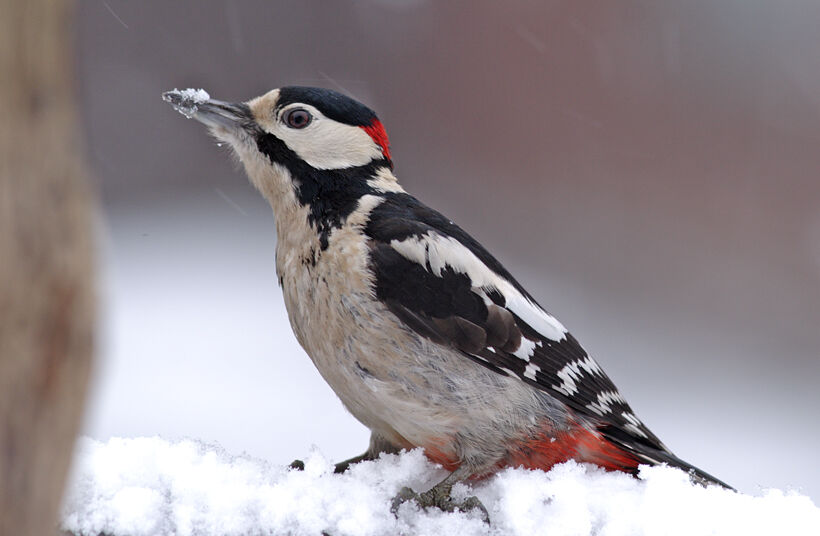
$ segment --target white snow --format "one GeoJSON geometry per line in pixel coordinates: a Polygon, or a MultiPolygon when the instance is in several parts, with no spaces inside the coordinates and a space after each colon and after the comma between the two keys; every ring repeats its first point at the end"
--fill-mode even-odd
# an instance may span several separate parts
{"type": "Polygon", "coordinates": [[[404,485],[423,491],[447,474],[427,460],[420,450],[385,456],[376,461],[358,464],[342,475],[333,474],[331,462],[315,449],[305,457],[305,471],[297,471],[246,456],[231,456],[221,448],[191,440],[171,442],[158,438],[112,439],[105,444],[88,438],[80,441],[72,480],[63,510],[63,529],[77,535],[243,535],[260,534],[321,535],[434,535],[598,535],[607,536],[653,534],[672,535],[817,535],[820,531],[820,511],[807,496],[776,490],[763,491],[759,496],[744,495],[715,487],[705,488],[690,483],[683,472],[665,467],[642,468],[640,479],[571,462],[557,466],[549,472],[509,469],[485,480],[456,486],[453,493],[460,499],[475,493],[489,510],[492,525],[485,525],[474,513],[446,513],[436,510],[424,511],[409,502],[400,507],[397,518],[390,513],[390,500],[404,485]]]}
{"type": "Polygon", "coordinates": [[[210,99],[208,92],[203,89],[194,89],[190,88],[182,90],[176,89],[163,93],[163,100],[172,104],[173,108],[188,118],[192,118],[196,112],[198,105],[210,99]]]}
{"type": "Polygon", "coordinates": [[[196,89],[190,88],[182,90],[175,88],[172,92],[177,94],[184,100],[188,100],[195,104],[198,104],[206,101],[210,99],[208,92],[203,89],[196,89]]]}

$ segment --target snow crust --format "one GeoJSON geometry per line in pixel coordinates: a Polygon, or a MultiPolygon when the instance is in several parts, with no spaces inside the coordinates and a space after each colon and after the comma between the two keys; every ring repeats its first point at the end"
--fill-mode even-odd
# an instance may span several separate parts
{"type": "Polygon", "coordinates": [[[626,535],[820,535],[820,510],[809,498],[796,493],[769,489],[754,497],[714,487],[704,488],[690,483],[685,473],[668,467],[644,467],[639,479],[572,462],[557,466],[548,472],[508,469],[483,481],[456,485],[453,495],[460,498],[476,494],[490,512],[491,524],[486,526],[475,513],[425,511],[410,503],[404,503],[395,517],[390,511],[391,499],[403,485],[424,491],[447,474],[425,458],[421,450],[382,456],[379,460],[358,464],[342,475],[333,474],[333,464],[315,448],[305,459],[305,471],[298,471],[242,455],[234,457],[217,446],[191,440],[170,442],[159,438],[112,439],[105,443],[90,439],[80,439],[72,480],[62,512],[62,529],[82,536],[213,535],[437,535],[626,535]]]}

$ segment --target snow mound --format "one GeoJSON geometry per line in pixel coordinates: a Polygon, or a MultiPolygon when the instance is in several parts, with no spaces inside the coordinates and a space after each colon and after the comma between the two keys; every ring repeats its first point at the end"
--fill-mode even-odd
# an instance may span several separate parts
{"type": "Polygon", "coordinates": [[[490,512],[491,525],[484,524],[475,513],[426,511],[406,502],[395,517],[390,511],[391,499],[405,484],[423,491],[447,474],[426,459],[420,449],[398,455],[383,455],[379,460],[355,465],[345,474],[335,475],[331,462],[314,449],[305,460],[305,471],[297,471],[246,456],[233,456],[216,446],[190,440],[172,442],[157,438],[112,439],[105,444],[88,438],[80,441],[71,484],[62,512],[62,529],[82,536],[202,535],[428,535],[624,535],[725,535],[820,534],[820,511],[807,496],[772,489],[754,497],[717,488],[692,485],[682,471],[666,467],[643,467],[639,479],[572,462],[557,466],[548,472],[507,469],[486,480],[454,487],[455,497],[477,495],[490,512]]]}

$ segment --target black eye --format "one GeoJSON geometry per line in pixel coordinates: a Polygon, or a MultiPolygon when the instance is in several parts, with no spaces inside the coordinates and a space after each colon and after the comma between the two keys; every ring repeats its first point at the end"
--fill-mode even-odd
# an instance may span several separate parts
{"type": "Polygon", "coordinates": [[[286,112],[284,119],[287,125],[292,128],[297,129],[304,128],[309,125],[312,119],[312,115],[306,110],[302,108],[295,108],[286,112]]]}

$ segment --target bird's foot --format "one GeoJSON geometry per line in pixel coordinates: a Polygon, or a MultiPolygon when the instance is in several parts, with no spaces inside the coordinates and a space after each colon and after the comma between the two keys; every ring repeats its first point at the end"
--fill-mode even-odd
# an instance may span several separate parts
{"type": "Polygon", "coordinates": [[[451,496],[449,487],[445,486],[435,486],[426,492],[418,493],[408,487],[403,487],[393,499],[391,506],[391,512],[396,516],[401,505],[408,501],[413,501],[421,507],[425,509],[431,507],[435,507],[446,512],[452,512],[456,511],[467,512],[477,510],[480,517],[485,523],[489,524],[490,520],[488,512],[486,508],[476,496],[472,496],[460,502],[454,501],[451,496]]]}
{"type": "MultiPolygon", "coordinates": [[[[345,473],[349,467],[363,460],[368,459],[364,454],[335,464],[334,469],[334,473],[345,473]]],[[[305,463],[301,460],[297,459],[290,463],[288,468],[301,471],[305,469],[305,463]]]]}
{"type": "Polygon", "coordinates": [[[346,472],[348,468],[360,462],[372,459],[373,458],[366,453],[337,463],[336,463],[334,467],[334,472],[338,474],[346,472]]]}

